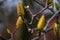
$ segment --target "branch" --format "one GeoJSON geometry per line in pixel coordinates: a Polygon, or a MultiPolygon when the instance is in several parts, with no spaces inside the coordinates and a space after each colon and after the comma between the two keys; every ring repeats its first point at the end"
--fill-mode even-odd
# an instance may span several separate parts
{"type": "Polygon", "coordinates": [[[32,16],[31,20],[29,24],[31,25],[35,17],[39,15],[51,5],[47,5],[47,1],[49,0],[46,0],[46,5],[45,6],[40,2],[36,0],[33,0],[44,7],[46,8],[44,8],[40,11],[39,11],[33,15],[31,11],[29,10],[28,10],[32,16]]]}
{"type": "Polygon", "coordinates": [[[11,33],[11,38],[8,40],[14,40],[14,35],[15,34],[11,33]]]}
{"type": "Polygon", "coordinates": [[[43,30],[46,30],[50,22],[60,11],[60,9],[48,20],[46,25],[43,30]]]}
{"type": "Polygon", "coordinates": [[[46,1],[46,3],[45,8],[44,8],[40,11],[35,14],[35,16],[38,16],[40,14],[50,6],[51,5],[47,5],[47,0],[46,1]]]}
{"type": "Polygon", "coordinates": [[[29,24],[31,25],[34,19],[35,15],[32,14],[31,16],[32,16],[31,20],[29,24]]]}
{"type": "MultiPolygon", "coordinates": [[[[24,24],[28,27],[26,28],[30,27],[29,24],[28,24],[26,19],[22,16],[21,16],[24,24]]],[[[12,34],[14,35],[17,30],[19,30],[19,28],[17,28],[12,34]]]]}
{"type": "Polygon", "coordinates": [[[35,16],[36,16],[40,15],[43,11],[47,9],[46,7],[44,8],[40,11],[39,10],[36,14],[35,12],[35,16]]]}
{"type": "Polygon", "coordinates": [[[46,6],[44,7],[48,7],[48,0],[46,0],[46,6]]]}
{"type": "Polygon", "coordinates": [[[44,33],[44,40],[46,40],[46,33],[44,33]]]}
{"type": "Polygon", "coordinates": [[[35,17],[39,15],[45,10],[48,8],[45,8],[40,11],[33,15],[32,16],[31,20],[29,24],[31,25],[35,17]]]}
{"type": "Polygon", "coordinates": [[[28,5],[24,7],[32,16],[33,13],[31,11],[29,7],[29,5],[28,5]]]}
{"type": "Polygon", "coordinates": [[[29,7],[26,6],[25,9],[29,12],[32,17],[30,23],[29,23],[31,26],[34,16],[29,7]]]}
{"type": "Polygon", "coordinates": [[[46,33],[54,29],[52,28],[54,27],[50,27],[45,30],[42,30],[43,33],[46,33]]]}
{"type": "Polygon", "coordinates": [[[39,39],[39,37],[35,37],[31,40],[35,40],[39,39]]]}

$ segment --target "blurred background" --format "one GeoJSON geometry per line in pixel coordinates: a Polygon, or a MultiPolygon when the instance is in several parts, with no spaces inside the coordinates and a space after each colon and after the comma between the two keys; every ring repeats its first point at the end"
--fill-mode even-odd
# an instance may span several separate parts
{"type": "MultiPolygon", "coordinates": [[[[23,0],[0,0],[0,40],[8,40],[9,39],[9,40],[18,40],[18,31],[15,32],[12,38],[11,37],[12,34],[9,34],[6,30],[8,28],[11,32],[14,32],[16,30],[16,22],[18,18],[18,14],[17,14],[17,4],[18,2],[23,3],[23,0]],[[10,38],[11,38],[11,39],[10,38]]],[[[43,6],[38,4],[38,3],[36,3],[35,1],[33,1],[33,6],[30,6],[31,7],[30,9],[33,14],[35,14],[37,12],[43,9],[45,6],[46,5],[46,0],[36,0],[44,5],[43,6]],[[33,7],[33,8],[32,7],[33,7]]],[[[46,22],[53,14],[51,11],[53,11],[55,13],[57,10],[51,6],[48,7],[51,9],[51,10],[47,9],[45,11],[42,12],[45,16],[46,17],[46,22]],[[54,9],[52,10],[52,8],[54,9]]],[[[53,31],[51,31],[46,34],[47,35],[47,40],[55,40],[54,32],[53,31]]],[[[49,27],[53,27],[53,24],[54,24],[55,20],[54,19],[50,22],[49,27]]],[[[33,28],[36,27],[36,25],[38,20],[37,19],[33,23],[32,25],[35,26],[33,28]]],[[[57,1],[55,0],[53,1],[53,4],[54,2],[58,2],[59,6],[60,6],[60,0],[58,0],[57,1]]],[[[30,14],[29,15],[28,14],[26,18],[28,20],[30,18],[31,19],[30,16],[29,16],[30,14]],[[29,18],[28,17],[29,17],[29,18]]],[[[58,18],[57,20],[58,20],[59,24],[60,24],[60,16],[58,18]]],[[[40,40],[43,40],[43,36],[42,35],[40,40]]],[[[29,0],[25,0],[30,2],[31,0],[30,1],[29,0]]],[[[28,3],[29,6],[31,3],[28,3]]],[[[38,16],[38,18],[42,15],[38,16]]],[[[30,21],[28,22],[29,23],[30,21]]],[[[60,13],[59,14],[60,15],[60,13]]]]}

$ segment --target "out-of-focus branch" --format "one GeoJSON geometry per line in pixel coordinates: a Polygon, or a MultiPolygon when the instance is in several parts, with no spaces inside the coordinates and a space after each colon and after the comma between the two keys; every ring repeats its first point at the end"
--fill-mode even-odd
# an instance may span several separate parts
{"type": "Polygon", "coordinates": [[[60,9],[48,20],[46,25],[43,30],[46,30],[50,22],[60,11],[60,9]]]}
{"type": "Polygon", "coordinates": [[[30,24],[32,24],[33,19],[37,16],[41,14],[43,11],[47,9],[48,8],[46,8],[42,9],[41,11],[39,11],[33,15],[32,16],[32,20],[31,18],[30,24]]]}
{"type": "Polygon", "coordinates": [[[42,30],[43,33],[46,33],[54,29],[52,28],[54,27],[50,27],[45,30],[42,30]]]}
{"type": "Polygon", "coordinates": [[[45,9],[44,7],[41,11],[36,12],[33,16],[32,14],[32,19],[31,19],[30,23],[31,25],[35,17],[39,15],[45,10],[50,6],[47,6],[47,8],[45,4],[45,9]]]}
{"type": "Polygon", "coordinates": [[[11,33],[11,38],[8,40],[14,40],[14,34],[11,33]]]}
{"type": "Polygon", "coordinates": [[[48,32],[54,29],[52,28],[54,27],[49,27],[51,28],[47,28],[46,32],[48,32]]]}
{"type": "Polygon", "coordinates": [[[39,15],[51,5],[47,5],[47,1],[49,0],[46,0],[46,2],[45,6],[42,10],[37,12],[36,14],[35,12],[35,16],[38,16],[39,15]]]}
{"type": "Polygon", "coordinates": [[[44,40],[46,40],[46,33],[44,33],[44,40]]]}
{"type": "Polygon", "coordinates": [[[35,15],[36,16],[40,15],[43,11],[47,9],[46,7],[44,8],[40,11],[36,12],[35,15]]]}
{"type": "Polygon", "coordinates": [[[40,2],[41,1],[33,0],[44,8],[45,7],[49,9],[50,10],[48,7],[54,3],[48,4],[50,5],[47,4],[48,0],[46,0],[46,4],[45,5],[40,2]]]}
{"type": "Polygon", "coordinates": [[[32,15],[32,16],[31,20],[29,24],[31,25],[34,19],[35,15],[32,15]]]}
{"type": "Polygon", "coordinates": [[[0,34],[0,40],[2,39],[3,40],[8,40],[0,34]]]}
{"type": "Polygon", "coordinates": [[[33,24],[32,23],[34,16],[29,7],[26,6],[25,9],[29,12],[32,17],[31,16],[31,20],[29,24],[33,24]]]}
{"type": "Polygon", "coordinates": [[[31,11],[29,7],[29,5],[28,5],[24,7],[32,16],[33,13],[31,11]]]}
{"type": "Polygon", "coordinates": [[[46,0],[46,5],[45,6],[40,2],[36,0],[33,0],[36,2],[40,5],[44,7],[46,8],[44,8],[40,11],[39,11],[34,14],[33,14],[29,8],[27,8],[27,9],[31,15],[32,16],[31,20],[29,24],[31,25],[35,17],[39,15],[51,5],[47,5],[48,0],[46,0]]]}
{"type": "Polygon", "coordinates": [[[26,19],[22,16],[21,16],[23,20],[23,21],[27,27],[30,27],[29,24],[28,24],[26,19]]]}
{"type": "Polygon", "coordinates": [[[46,7],[45,5],[46,9],[48,6],[48,0],[46,0],[46,5],[45,3],[46,7]]]}
{"type": "Polygon", "coordinates": [[[47,9],[46,7],[44,8],[40,11],[37,12],[33,15],[32,13],[32,18],[30,22],[31,25],[33,21],[36,16],[40,15],[43,11],[47,9]]]}
{"type": "Polygon", "coordinates": [[[28,10],[31,16],[32,16],[31,19],[30,23],[28,24],[32,24],[32,23],[34,16],[30,9],[29,8],[25,8],[27,9],[27,12],[28,10]]]}
{"type": "MultiPolygon", "coordinates": [[[[24,24],[27,26],[28,29],[29,25],[30,24],[28,24],[26,19],[22,16],[21,16],[24,24]]],[[[13,33],[14,35],[16,31],[20,29],[18,27],[13,33]]]]}
{"type": "Polygon", "coordinates": [[[36,37],[31,40],[36,40],[40,38],[38,37],[36,37]]]}
{"type": "Polygon", "coordinates": [[[44,7],[46,6],[39,1],[35,0],[34,1],[36,2],[40,5],[44,7]]]}

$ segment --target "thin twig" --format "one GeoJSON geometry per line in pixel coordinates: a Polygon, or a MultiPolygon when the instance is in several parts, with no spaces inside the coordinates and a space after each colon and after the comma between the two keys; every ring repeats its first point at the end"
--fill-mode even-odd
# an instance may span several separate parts
{"type": "Polygon", "coordinates": [[[54,27],[51,27],[47,28],[48,29],[41,31],[45,33],[46,33],[54,29],[52,28],[54,27]]]}
{"type": "Polygon", "coordinates": [[[35,40],[39,39],[39,37],[35,37],[31,40],[35,40]]]}
{"type": "Polygon", "coordinates": [[[38,29],[37,28],[33,28],[34,31],[38,29]]]}
{"type": "MultiPolygon", "coordinates": [[[[46,4],[46,6],[40,2],[36,0],[33,0],[44,8],[45,7],[49,7],[50,5],[47,5],[47,3],[46,4]]],[[[53,3],[51,3],[52,6],[53,3]]],[[[47,9],[50,10],[49,8],[47,9]]],[[[48,2],[47,1],[49,0],[45,1],[48,2]]]]}
{"type": "MultiPolygon", "coordinates": [[[[29,12],[31,13],[32,17],[30,23],[29,23],[31,25],[35,17],[41,14],[45,10],[49,7],[49,5],[47,5],[47,3],[46,4],[45,8],[42,9],[41,11],[39,11],[33,15],[29,9],[29,12]]],[[[42,5],[44,5],[39,2],[35,0],[33,0],[42,5]]],[[[47,2],[47,1],[46,1],[47,2]]],[[[43,6],[44,7],[44,6],[43,6]]]]}
{"type": "Polygon", "coordinates": [[[23,20],[23,21],[27,27],[31,27],[28,25],[30,24],[26,22],[28,21],[22,16],[21,16],[23,20]]]}
{"type": "Polygon", "coordinates": [[[45,8],[44,8],[40,11],[36,12],[35,16],[39,15],[41,13],[49,7],[49,6],[48,4],[46,8],[46,5],[45,8]]]}
{"type": "Polygon", "coordinates": [[[31,26],[34,16],[30,9],[28,8],[27,7],[27,12],[28,10],[31,16],[32,16],[31,19],[30,23],[29,23],[31,26]]]}
{"type": "Polygon", "coordinates": [[[45,6],[47,9],[48,5],[48,0],[46,0],[46,6],[45,6]]]}
{"type": "Polygon", "coordinates": [[[39,15],[45,10],[48,8],[46,8],[42,9],[42,10],[38,12],[33,15],[32,14],[32,18],[29,24],[31,25],[35,17],[39,15]]]}
{"type": "Polygon", "coordinates": [[[50,22],[60,11],[59,9],[47,22],[47,23],[43,30],[46,30],[50,22]]]}
{"type": "Polygon", "coordinates": [[[27,8],[27,12],[28,10],[31,15],[33,14],[29,8],[27,8]]]}
{"type": "Polygon", "coordinates": [[[47,9],[46,7],[44,8],[40,11],[39,11],[34,15],[36,16],[40,15],[43,11],[47,9]]]}
{"type": "Polygon", "coordinates": [[[31,25],[34,19],[35,15],[32,14],[31,16],[32,16],[31,20],[29,24],[31,25]]]}
{"type": "Polygon", "coordinates": [[[14,40],[14,35],[15,34],[11,33],[11,38],[8,40],[14,40]]]}
{"type": "Polygon", "coordinates": [[[44,40],[46,40],[46,33],[44,33],[44,40]]]}
{"type": "Polygon", "coordinates": [[[51,28],[47,28],[46,32],[48,32],[54,29],[52,28],[54,27],[49,27],[51,28]]]}
{"type": "MultiPolygon", "coordinates": [[[[23,22],[23,24],[24,22],[28,29],[29,26],[26,19],[22,16],[21,15],[23,22]]],[[[13,33],[14,35],[16,31],[20,29],[18,27],[13,33]]]]}
{"type": "Polygon", "coordinates": [[[29,7],[27,7],[29,8],[25,7],[32,17],[31,16],[31,20],[29,24],[31,25],[33,20],[34,16],[32,12],[29,7]]]}

